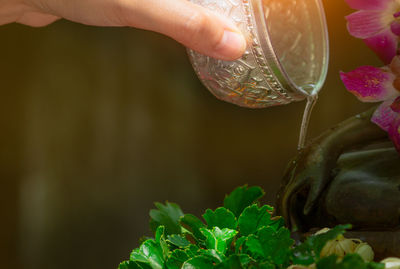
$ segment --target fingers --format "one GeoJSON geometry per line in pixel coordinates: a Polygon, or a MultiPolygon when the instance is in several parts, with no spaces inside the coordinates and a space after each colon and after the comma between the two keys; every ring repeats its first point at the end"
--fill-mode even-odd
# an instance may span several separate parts
{"type": "Polygon", "coordinates": [[[166,35],[172,38],[186,46],[206,55],[225,60],[231,60],[239,58],[243,53],[246,47],[246,43],[245,39],[233,22],[209,11],[202,7],[194,4],[185,0],[149,0],[145,1],[139,0],[124,0],[120,9],[123,21],[129,26],[155,31],[166,35]]]}
{"type": "Polygon", "coordinates": [[[37,12],[25,12],[16,22],[34,27],[40,27],[45,26],[54,22],[60,18],[56,16],[48,14],[45,14],[37,12]]]}
{"type": "Polygon", "coordinates": [[[312,178],[311,183],[311,188],[307,197],[307,199],[303,209],[303,214],[305,215],[309,215],[312,210],[313,210],[316,202],[320,195],[322,191],[321,184],[317,184],[320,182],[316,182],[315,178],[312,178]]]}
{"type": "Polygon", "coordinates": [[[38,26],[44,25],[53,21],[58,17],[62,17],[77,22],[91,25],[106,26],[127,26],[149,30],[161,33],[170,37],[190,48],[206,55],[225,60],[233,60],[238,58],[243,54],[246,47],[246,43],[245,39],[233,22],[187,0],[25,0],[35,13],[50,14],[54,16],[42,17],[32,22],[32,16],[26,16],[22,21],[27,24],[38,26]]]}

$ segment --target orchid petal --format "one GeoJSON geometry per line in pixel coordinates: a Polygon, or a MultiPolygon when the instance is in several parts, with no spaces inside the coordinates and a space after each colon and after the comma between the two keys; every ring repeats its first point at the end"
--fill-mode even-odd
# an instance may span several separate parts
{"type": "Polygon", "coordinates": [[[389,136],[398,152],[400,153],[400,114],[397,114],[397,117],[389,128],[388,131],[389,136]]]}
{"type": "Polygon", "coordinates": [[[385,64],[389,64],[391,61],[396,55],[398,43],[398,36],[395,35],[391,30],[392,29],[388,29],[376,35],[366,39],[364,39],[364,41],[368,47],[374,51],[385,64]]]}
{"type": "Polygon", "coordinates": [[[398,91],[393,87],[393,83],[395,76],[391,73],[383,69],[370,66],[362,66],[352,71],[347,73],[341,72],[340,75],[343,82],[348,90],[358,97],[357,98],[364,102],[376,102],[383,101],[388,99],[392,99],[399,95],[399,91],[398,91]]]}
{"type": "Polygon", "coordinates": [[[390,26],[384,21],[383,17],[383,13],[380,11],[366,11],[362,10],[351,14],[345,17],[348,22],[347,27],[350,34],[355,37],[363,39],[369,38],[384,30],[390,26]]]}
{"type": "Polygon", "coordinates": [[[396,20],[392,22],[390,26],[391,28],[391,30],[395,35],[400,36],[400,22],[396,20]]]}
{"type": "Polygon", "coordinates": [[[399,113],[400,113],[400,97],[397,97],[393,103],[392,103],[390,107],[394,112],[399,113]]]}
{"type": "Polygon", "coordinates": [[[385,101],[378,107],[371,118],[371,121],[376,124],[382,129],[387,132],[389,132],[388,131],[390,127],[396,119],[398,115],[398,113],[394,112],[391,107],[392,101],[385,101]]]}
{"type": "Polygon", "coordinates": [[[345,0],[349,6],[353,9],[362,10],[382,10],[386,8],[389,4],[393,2],[393,0],[345,0]]]}

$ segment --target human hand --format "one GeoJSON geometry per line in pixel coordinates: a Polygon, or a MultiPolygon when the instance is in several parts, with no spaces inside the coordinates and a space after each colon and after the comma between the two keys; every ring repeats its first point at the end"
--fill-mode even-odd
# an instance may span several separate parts
{"type": "Polygon", "coordinates": [[[12,22],[16,22],[35,27],[45,26],[61,18],[88,25],[105,26],[126,26],[149,30],[164,34],[172,38],[186,46],[206,55],[225,60],[232,60],[240,57],[244,52],[246,43],[244,38],[233,22],[186,0],[0,0],[0,25],[12,22]]]}

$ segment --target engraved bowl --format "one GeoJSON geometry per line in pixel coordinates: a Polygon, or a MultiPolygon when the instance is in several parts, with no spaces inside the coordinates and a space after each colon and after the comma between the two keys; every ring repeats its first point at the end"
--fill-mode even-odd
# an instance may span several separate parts
{"type": "Polygon", "coordinates": [[[232,19],[247,39],[247,47],[243,56],[236,61],[225,61],[208,57],[189,49],[188,54],[194,69],[204,85],[219,99],[245,107],[258,108],[280,105],[302,100],[310,96],[316,95],[321,88],[325,80],[327,72],[329,47],[328,42],[328,34],[324,11],[320,0],[190,0],[193,2],[232,19]]]}

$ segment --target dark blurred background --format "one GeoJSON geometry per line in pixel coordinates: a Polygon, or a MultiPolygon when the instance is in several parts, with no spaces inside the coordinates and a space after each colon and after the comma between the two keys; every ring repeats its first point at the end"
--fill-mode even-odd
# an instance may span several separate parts
{"type": "MultiPolygon", "coordinates": [[[[0,76],[1,80],[0,103],[0,190],[0,268],[31,269],[116,268],[119,262],[127,258],[141,236],[148,233],[148,212],[153,206],[153,202],[169,200],[179,203],[184,211],[200,215],[205,208],[215,208],[222,203],[224,195],[240,184],[261,185],[267,192],[265,201],[273,205],[286,163],[295,155],[303,103],[259,110],[248,110],[216,100],[200,83],[193,72],[183,47],[171,40],[158,34],[132,29],[96,28],[60,21],[48,27],[37,29],[15,24],[0,26],[0,76]]],[[[331,37],[331,60],[328,78],[312,117],[309,136],[316,136],[324,130],[367,107],[344,90],[338,75],[339,70],[348,71],[362,64],[379,65],[379,61],[362,43],[347,34],[344,17],[351,12],[343,1],[324,0],[331,37]]]]}

